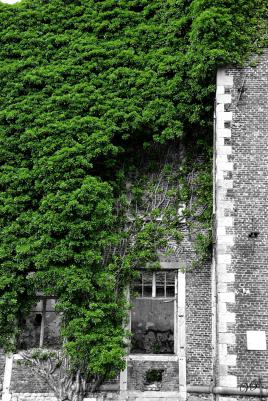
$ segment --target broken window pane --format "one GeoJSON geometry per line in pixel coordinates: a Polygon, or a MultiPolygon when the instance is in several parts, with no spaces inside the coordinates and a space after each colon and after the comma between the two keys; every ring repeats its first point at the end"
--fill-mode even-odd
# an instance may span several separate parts
{"type": "Polygon", "coordinates": [[[159,353],[166,354],[174,354],[174,300],[168,301],[161,299],[145,299],[139,298],[132,301],[133,307],[131,313],[132,346],[131,353],[157,354],[159,353]]]}

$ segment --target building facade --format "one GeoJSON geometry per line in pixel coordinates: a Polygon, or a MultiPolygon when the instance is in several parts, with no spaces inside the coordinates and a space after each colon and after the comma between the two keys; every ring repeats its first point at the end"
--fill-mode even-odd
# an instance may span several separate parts
{"type": "MultiPolygon", "coordinates": [[[[137,293],[129,324],[134,334],[135,342],[132,350],[127,359],[127,367],[114,382],[102,385],[100,393],[89,396],[88,401],[110,399],[115,400],[160,401],[208,399],[231,400],[259,399],[268,395],[268,357],[266,340],[268,326],[268,168],[268,51],[265,51],[254,67],[236,68],[226,68],[218,71],[215,111],[214,166],[214,254],[212,263],[192,270],[187,270],[187,259],[191,258],[190,239],[186,237],[184,245],[185,253],[161,259],[162,273],[142,273],[135,284],[137,293]]],[[[2,401],[42,401],[55,399],[46,384],[36,377],[24,366],[19,364],[20,355],[0,355],[0,374],[3,379],[2,388],[2,401]]],[[[32,325],[40,328],[32,342],[45,341],[41,316],[48,304],[52,307],[53,301],[40,303],[32,318],[32,325]]],[[[48,321],[51,332],[58,330],[50,320],[54,310],[48,310],[48,321]]]]}

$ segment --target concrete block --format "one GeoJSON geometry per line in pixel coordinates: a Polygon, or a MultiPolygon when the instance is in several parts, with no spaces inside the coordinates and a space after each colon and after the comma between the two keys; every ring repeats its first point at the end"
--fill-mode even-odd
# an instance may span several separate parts
{"type": "Polygon", "coordinates": [[[234,218],[230,216],[226,216],[224,217],[219,219],[218,217],[217,220],[217,227],[223,227],[221,226],[228,227],[232,227],[234,223],[234,218]]]}
{"type": "Polygon", "coordinates": [[[221,93],[217,93],[216,99],[217,103],[221,104],[221,103],[225,104],[227,103],[231,103],[232,99],[231,98],[231,94],[225,94],[224,91],[221,95],[221,93]]]}
{"type": "MultiPolygon", "coordinates": [[[[223,145],[218,145],[217,148],[217,157],[221,156],[222,155],[228,155],[232,154],[232,147],[228,145],[229,146],[223,145]]],[[[222,137],[221,139],[223,139],[222,137]]]]}
{"type": "Polygon", "coordinates": [[[232,345],[236,344],[236,338],[234,333],[219,333],[219,343],[225,344],[232,345]]]}
{"type": "Polygon", "coordinates": [[[227,323],[224,321],[219,321],[218,324],[218,330],[222,333],[226,332],[226,333],[228,332],[227,327],[227,323]]]}
{"type": "Polygon", "coordinates": [[[225,89],[224,85],[217,85],[217,90],[216,97],[217,99],[219,95],[223,95],[225,90],[225,89]]]}
{"type": "Polygon", "coordinates": [[[219,386],[232,387],[237,387],[237,377],[233,375],[227,375],[223,376],[220,376],[219,379],[219,386]]]}
{"type": "MultiPolygon", "coordinates": [[[[226,273],[226,274],[228,273],[228,269],[229,265],[228,263],[218,263],[217,266],[218,273],[222,274],[226,273]]],[[[221,256],[221,254],[218,255],[221,256]]]]}
{"type": "Polygon", "coordinates": [[[235,293],[233,292],[228,292],[224,293],[219,293],[218,296],[219,302],[234,303],[235,301],[235,293]]]}
{"type": "Polygon", "coordinates": [[[223,321],[227,323],[235,323],[236,319],[236,314],[231,312],[225,312],[227,313],[223,313],[219,318],[220,321],[223,321]]]}
{"type": "Polygon", "coordinates": [[[234,205],[233,201],[227,200],[218,200],[217,203],[217,208],[218,208],[217,212],[218,214],[218,210],[222,209],[226,209],[231,210],[233,211],[234,207],[234,205]]]}
{"type": "Polygon", "coordinates": [[[224,112],[224,104],[223,102],[219,100],[220,96],[225,96],[223,95],[219,95],[217,99],[216,112],[217,114],[223,112],[224,112]]]}
{"type": "Polygon", "coordinates": [[[219,358],[219,364],[221,364],[222,357],[223,359],[226,355],[227,357],[227,345],[225,344],[218,344],[218,350],[219,356],[218,354],[219,358]]]}
{"type": "Polygon", "coordinates": [[[219,282],[230,283],[230,282],[234,282],[235,281],[235,277],[234,273],[231,273],[219,272],[218,277],[219,282]]]}
{"type": "Polygon", "coordinates": [[[231,136],[231,129],[229,128],[225,128],[224,125],[224,121],[219,122],[221,123],[220,126],[217,127],[217,138],[230,138],[231,136]]]}
{"type": "Polygon", "coordinates": [[[218,163],[222,162],[224,163],[229,161],[228,160],[228,159],[226,154],[219,154],[217,151],[216,159],[216,163],[220,164],[218,163]]]}
{"type": "Polygon", "coordinates": [[[216,115],[217,121],[217,122],[224,121],[224,122],[227,121],[232,121],[233,115],[233,113],[231,112],[219,111],[219,113],[218,111],[216,115]]]}
{"type": "Polygon", "coordinates": [[[217,258],[217,264],[218,266],[223,265],[231,264],[231,254],[227,253],[229,254],[219,254],[217,258]]]}
{"type": "Polygon", "coordinates": [[[228,355],[224,358],[220,360],[222,361],[220,363],[223,365],[232,366],[236,366],[237,358],[237,356],[235,355],[228,355]]]}
{"type": "Polygon", "coordinates": [[[218,370],[218,375],[222,377],[222,376],[226,376],[228,373],[228,366],[224,365],[219,365],[218,370]]]}
{"type": "MultiPolygon", "coordinates": [[[[216,183],[217,188],[216,197],[216,201],[217,209],[220,207],[218,206],[220,202],[223,203],[228,200],[226,200],[227,189],[226,191],[224,180],[220,181],[217,178],[216,183]]],[[[222,169],[222,173],[223,175],[223,171],[222,169]]]]}
{"type": "Polygon", "coordinates": [[[226,171],[233,171],[233,162],[227,162],[226,160],[226,162],[219,160],[216,157],[216,163],[217,169],[223,170],[226,171]]]}
{"type": "Polygon", "coordinates": [[[223,68],[219,68],[217,72],[217,87],[220,86],[232,86],[233,84],[233,76],[227,75],[226,74],[226,70],[223,68]]]}
{"type": "Polygon", "coordinates": [[[219,135],[216,139],[216,148],[218,153],[219,148],[223,146],[224,146],[225,140],[224,142],[224,137],[219,137],[219,135]]]}
{"type": "Polygon", "coordinates": [[[222,292],[225,293],[227,292],[227,283],[224,283],[220,282],[219,284],[218,282],[217,288],[218,294],[222,292]]]}
{"type": "Polygon", "coordinates": [[[217,228],[216,232],[217,236],[225,236],[226,234],[226,226],[217,226],[217,228]]]}
{"type": "Polygon", "coordinates": [[[232,246],[233,244],[234,246],[234,236],[232,235],[221,235],[219,236],[217,235],[218,244],[221,245],[223,244],[232,246]]]}

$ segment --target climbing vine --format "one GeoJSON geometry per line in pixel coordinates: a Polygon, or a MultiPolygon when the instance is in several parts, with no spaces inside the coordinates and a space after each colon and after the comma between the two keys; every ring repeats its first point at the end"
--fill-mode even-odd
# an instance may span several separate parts
{"type": "Polygon", "coordinates": [[[37,291],[58,296],[58,310],[63,313],[62,332],[66,350],[74,366],[83,366],[84,373],[94,381],[97,377],[111,377],[123,368],[124,342],[125,332],[122,325],[127,307],[123,289],[135,273],[133,267],[150,262],[157,262],[156,252],[172,237],[178,244],[183,237],[179,231],[180,201],[186,204],[184,213],[188,218],[189,227],[194,231],[198,220],[204,229],[196,238],[196,247],[204,261],[210,241],[211,211],[211,144],[212,116],[216,68],[221,65],[243,63],[252,52],[257,52],[267,43],[266,28],[267,5],[265,0],[152,0],[24,0],[13,6],[0,3],[1,32],[0,39],[0,226],[0,345],[8,349],[15,348],[23,318],[35,302],[37,291]],[[164,152],[171,143],[176,146],[183,141],[187,142],[186,150],[188,155],[180,166],[180,179],[173,165],[168,163],[160,170],[169,184],[168,189],[158,182],[161,177],[144,173],[131,179],[138,165],[134,156],[146,151],[148,160],[156,143],[164,152]],[[196,150],[195,157],[190,157],[190,147],[196,150]],[[146,196],[150,207],[144,208],[146,196]]]}

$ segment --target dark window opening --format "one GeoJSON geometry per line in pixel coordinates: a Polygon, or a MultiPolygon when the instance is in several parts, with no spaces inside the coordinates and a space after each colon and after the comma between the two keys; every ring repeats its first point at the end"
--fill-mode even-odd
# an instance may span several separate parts
{"type": "Polygon", "coordinates": [[[33,324],[36,328],[37,327],[41,326],[42,318],[42,314],[36,314],[33,324]]]}
{"type": "Polygon", "coordinates": [[[164,371],[163,370],[155,369],[151,369],[146,372],[146,384],[151,384],[157,382],[162,382],[162,376],[164,371]]]}
{"type": "Polygon", "coordinates": [[[60,315],[55,311],[56,299],[51,297],[40,297],[40,299],[28,316],[23,321],[23,325],[21,334],[18,343],[18,349],[43,348],[41,347],[50,348],[58,348],[60,345],[60,326],[61,320],[60,315]]]}

